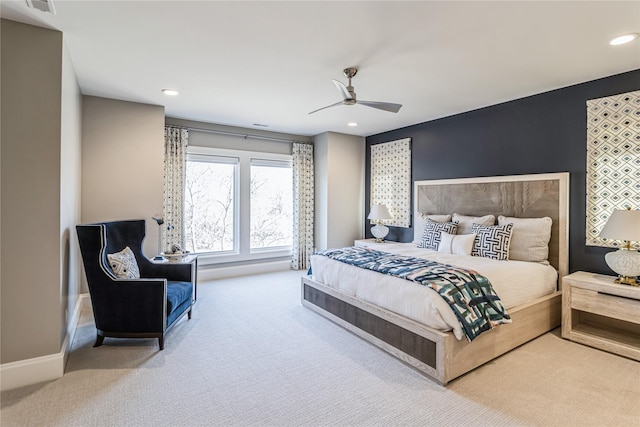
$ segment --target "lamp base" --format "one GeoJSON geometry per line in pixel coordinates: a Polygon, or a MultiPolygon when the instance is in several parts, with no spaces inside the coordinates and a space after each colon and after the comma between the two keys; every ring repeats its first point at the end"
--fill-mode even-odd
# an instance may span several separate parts
{"type": "Polygon", "coordinates": [[[614,280],[614,283],[628,285],[638,287],[640,287],[640,282],[635,278],[637,277],[627,276],[617,276],[619,277],[614,280]]]}
{"type": "Polygon", "coordinates": [[[632,249],[622,248],[616,251],[608,252],[605,256],[606,263],[613,271],[619,275],[615,282],[620,284],[636,286],[639,286],[637,279],[640,274],[640,252],[632,249]]]}
{"type": "Polygon", "coordinates": [[[382,224],[377,224],[371,228],[371,231],[372,235],[376,238],[375,242],[378,243],[384,242],[384,238],[385,238],[389,231],[388,227],[382,224]]]}

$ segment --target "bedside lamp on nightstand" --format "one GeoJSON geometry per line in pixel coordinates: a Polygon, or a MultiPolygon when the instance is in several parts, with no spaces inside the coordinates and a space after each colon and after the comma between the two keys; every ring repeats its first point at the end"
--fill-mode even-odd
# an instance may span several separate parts
{"type": "Polygon", "coordinates": [[[639,286],[640,284],[637,279],[640,274],[640,253],[631,247],[631,241],[640,241],[640,211],[627,208],[627,210],[614,210],[598,237],[625,241],[625,245],[616,251],[610,252],[605,255],[605,259],[610,268],[620,276],[614,282],[635,286],[639,286]]]}
{"type": "Polygon", "coordinates": [[[375,238],[377,243],[383,242],[385,238],[389,231],[388,227],[382,224],[382,219],[390,219],[392,218],[386,206],[382,204],[374,204],[367,218],[371,220],[376,224],[371,229],[371,233],[375,238]]]}

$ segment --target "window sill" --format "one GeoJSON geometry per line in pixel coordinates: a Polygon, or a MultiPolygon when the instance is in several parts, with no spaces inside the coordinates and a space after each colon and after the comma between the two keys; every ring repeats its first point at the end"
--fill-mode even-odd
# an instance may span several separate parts
{"type": "Polygon", "coordinates": [[[266,250],[262,250],[250,253],[225,253],[221,254],[207,253],[198,254],[198,262],[200,266],[217,266],[239,264],[247,264],[268,261],[273,261],[285,259],[291,259],[292,253],[291,249],[266,250]]]}

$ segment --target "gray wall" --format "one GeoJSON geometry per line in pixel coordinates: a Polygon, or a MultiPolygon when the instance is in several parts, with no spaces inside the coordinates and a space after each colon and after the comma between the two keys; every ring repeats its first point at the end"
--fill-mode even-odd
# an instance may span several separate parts
{"type": "Polygon", "coordinates": [[[364,183],[365,139],[361,137],[331,132],[326,132],[315,137],[314,142],[315,192],[315,244],[317,249],[348,246],[353,245],[354,240],[362,238],[364,234],[364,183]]]}
{"type": "Polygon", "coordinates": [[[150,258],[157,255],[159,226],[150,217],[162,212],[163,198],[164,124],[164,107],[89,96],[83,96],[82,156],[82,223],[89,223],[125,219],[146,219],[147,234],[142,250],[150,258]]]}
{"type": "Polygon", "coordinates": [[[62,77],[62,111],[61,126],[60,217],[60,250],[61,286],[63,301],[61,308],[61,315],[67,329],[76,325],[69,325],[81,290],[81,259],[75,226],[80,222],[81,214],[81,143],[82,121],[82,97],[68,49],[64,43],[63,48],[62,77]]]}
{"type": "Polygon", "coordinates": [[[0,218],[1,324],[0,363],[6,363],[59,353],[67,328],[68,307],[73,307],[77,298],[77,253],[72,247],[71,234],[77,219],[79,167],[77,163],[80,121],[79,92],[72,67],[63,47],[63,33],[5,20],[1,22],[1,107],[2,118],[1,141],[1,213],[0,218]]]}

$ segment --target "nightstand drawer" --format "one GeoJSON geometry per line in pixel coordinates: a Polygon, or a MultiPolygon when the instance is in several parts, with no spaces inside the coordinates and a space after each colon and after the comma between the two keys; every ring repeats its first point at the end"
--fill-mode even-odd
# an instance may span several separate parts
{"type": "Polygon", "coordinates": [[[637,300],[608,294],[591,290],[578,288],[574,287],[571,292],[571,308],[607,317],[621,320],[637,324],[640,320],[640,306],[637,300]]]}

